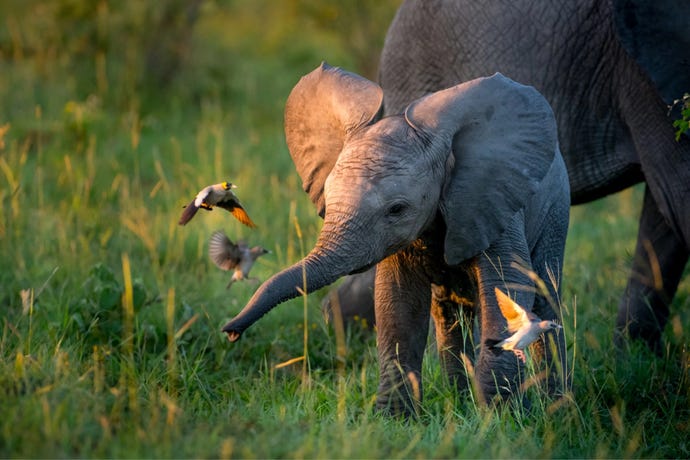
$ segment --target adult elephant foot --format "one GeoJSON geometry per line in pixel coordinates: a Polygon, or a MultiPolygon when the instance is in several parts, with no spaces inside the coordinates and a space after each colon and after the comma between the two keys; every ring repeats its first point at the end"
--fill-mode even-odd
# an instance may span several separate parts
{"type": "Polygon", "coordinates": [[[671,228],[661,214],[650,192],[646,189],[635,254],[630,277],[618,310],[614,340],[617,346],[623,346],[625,337],[643,340],[655,353],[660,354],[662,350],[661,336],[669,315],[669,305],[676,291],[689,255],[686,245],[671,228]]]}

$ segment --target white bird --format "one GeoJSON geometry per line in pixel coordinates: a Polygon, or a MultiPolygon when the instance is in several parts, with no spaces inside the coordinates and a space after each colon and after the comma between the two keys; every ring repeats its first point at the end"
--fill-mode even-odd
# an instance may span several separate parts
{"type": "Polygon", "coordinates": [[[547,320],[542,320],[530,311],[526,310],[514,301],[507,295],[497,288],[495,288],[495,294],[500,309],[507,322],[507,331],[512,334],[507,339],[501,340],[487,339],[485,342],[489,347],[495,350],[511,350],[524,364],[526,360],[523,350],[533,342],[538,339],[541,334],[549,330],[562,328],[562,326],[555,322],[547,320]]]}
{"type": "Polygon", "coordinates": [[[200,208],[208,211],[212,210],[214,206],[220,207],[230,212],[243,224],[253,228],[256,226],[245,211],[236,195],[233,193],[232,189],[238,186],[226,181],[221,183],[208,186],[201,190],[190,204],[186,206],[179,221],[179,225],[184,225],[191,220],[200,208]]]}
{"type": "Polygon", "coordinates": [[[214,232],[211,236],[209,242],[209,255],[214,264],[223,270],[229,271],[234,269],[233,275],[227,286],[228,289],[234,281],[249,279],[248,274],[257,258],[271,252],[260,246],[256,246],[249,248],[246,243],[240,241],[236,244],[231,241],[224,232],[219,230],[214,232]]]}

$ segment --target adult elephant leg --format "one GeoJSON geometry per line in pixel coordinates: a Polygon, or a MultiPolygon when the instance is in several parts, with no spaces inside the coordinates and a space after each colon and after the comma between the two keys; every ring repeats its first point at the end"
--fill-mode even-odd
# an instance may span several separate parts
{"type": "Polygon", "coordinates": [[[430,281],[419,269],[421,265],[414,262],[415,257],[399,253],[385,259],[377,265],[375,296],[376,302],[375,309],[377,329],[377,340],[380,376],[376,408],[392,415],[413,415],[422,399],[421,367],[428,333],[429,315],[429,306],[431,301],[430,281]]]}
{"type": "MultiPolygon", "coordinates": [[[[473,295],[471,299],[462,297],[446,286],[432,284],[432,293],[431,312],[434,322],[437,348],[441,365],[446,375],[459,391],[469,390],[471,384],[467,374],[467,364],[474,364],[474,339],[473,335],[474,313],[474,307],[475,299],[473,295]]],[[[464,271],[462,277],[467,277],[464,271]]]]}
{"type": "Polygon", "coordinates": [[[648,188],[645,193],[634,259],[629,280],[619,307],[616,324],[615,343],[620,346],[624,336],[634,339],[642,339],[656,354],[661,352],[661,336],[669,315],[669,305],[676,291],[688,258],[688,250],[685,244],[671,228],[661,214],[648,188]]]}

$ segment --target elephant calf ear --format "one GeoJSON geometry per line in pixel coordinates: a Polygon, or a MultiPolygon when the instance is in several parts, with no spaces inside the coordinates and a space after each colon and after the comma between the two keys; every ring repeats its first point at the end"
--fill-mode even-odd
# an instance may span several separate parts
{"type": "Polygon", "coordinates": [[[374,122],[382,108],[383,92],[378,85],[358,75],[330,66],[324,62],[316,69],[302,78],[293,89],[286,102],[285,117],[285,131],[288,148],[303,183],[303,188],[309,195],[322,218],[325,213],[324,184],[336,161],[347,138],[359,129],[374,122]]]}
{"type": "Polygon", "coordinates": [[[498,73],[491,77],[476,79],[427,96],[412,103],[407,109],[405,115],[409,124],[427,137],[436,138],[446,151],[438,153],[448,155],[447,149],[450,144],[456,161],[449,180],[445,185],[440,207],[447,224],[445,255],[447,263],[454,265],[480,253],[502,234],[515,214],[526,205],[549,170],[558,148],[556,122],[549,104],[534,88],[521,85],[498,73]]]}

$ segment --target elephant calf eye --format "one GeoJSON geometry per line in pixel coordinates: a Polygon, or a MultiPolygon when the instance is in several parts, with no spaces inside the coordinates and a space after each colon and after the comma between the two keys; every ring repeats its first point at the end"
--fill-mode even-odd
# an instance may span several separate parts
{"type": "Polygon", "coordinates": [[[389,216],[397,216],[401,214],[405,211],[406,207],[406,205],[401,203],[396,203],[389,208],[388,212],[389,216]]]}

